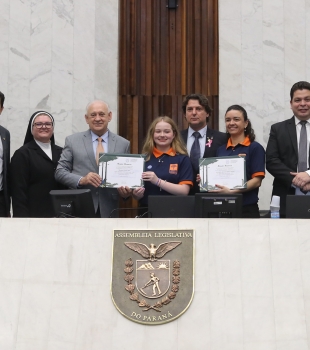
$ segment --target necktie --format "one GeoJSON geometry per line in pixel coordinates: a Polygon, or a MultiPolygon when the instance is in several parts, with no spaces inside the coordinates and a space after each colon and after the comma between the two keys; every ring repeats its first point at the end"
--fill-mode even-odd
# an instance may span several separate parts
{"type": "Polygon", "coordinates": [[[200,152],[200,148],[199,139],[201,136],[199,132],[195,132],[192,134],[195,138],[195,139],[190,152],[190,158],[194,169],[198,174],[199,170],[199,164],[200,152]]]}
{"type": "Polygon", "coordinates": [[[99,160],[99,153],[104,153],[104,148],[102,144],[102,138],[100,137],[98,137],[98,143],[96,151],[96,162],[98,166],[99,160]]]}
{"type": "Polygon", "coordinates": [[[302,172],[307,170],[307,138],[306,121],[300,121],[301,127],[300,138],[299,143],[298,162],[298,172],[302,172]]]}

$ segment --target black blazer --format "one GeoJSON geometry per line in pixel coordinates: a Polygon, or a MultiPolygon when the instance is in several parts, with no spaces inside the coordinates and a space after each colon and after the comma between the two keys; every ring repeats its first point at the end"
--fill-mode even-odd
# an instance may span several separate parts
{"type": "Polygon", "coordinates": [[[270,134],[266,150],[266,168],[270,174],[274,177],[272,194],[275,195],[280,196],[280,213],[285,215],[286,211],[286,195],[291,194],[295,194],[295,189],[291,187],[294,176],[290,175],[290,172],[296,172],[298,164],[298,151],[295,118],[293,117],[289,119],[275,124],[271,126],[270,134]]]}
{"type": "Polygon", "coordinates": [[[10,207],[11,203],[10,198],[10,182],[9,184],[10,178],[10,134],[8,130],[1,126],[0,127],[0,135],[3,147],[3,186],[5,205],[5,211],[7,214],[7,216],[10,216],[10,207]]]}
{"type": "Polygon", "coordinates": [[[52,205],[51,197],[49,193],[52,190],[65,188],[56,181],[54,175],[62,150],[62,148],[56,145],[52,145],[52,161],[44,152],[33,140],[23,146],[15,152],[12,158],[11,163],[12,184],[11,189],[12,195],[13,217],[54,217],[54,213],[52,205]]]}
{"type": "MultiPolygon", "coordinates": [[[[208,126],[207,130],[206,139],[206,143],[207,143],[208,138],[213,140],[212,141],[211,147],[207,146],[205,148],[204,155],[203,153],[203,158],[215,157],[216,156],[216,152],[219,147],[227,143],[227,136],[225,133],[221,132],[211,129],[208,126]]],[[[193,188],[190,192],[190,194],[198,193],[200,192],[199,187],[196,181],[196,176],[197,174],[193,168],[194,174],[194,180],[193,178],[194,184],[193,188]]],[[[187,142],[188,134],[188,129],[187,129],[180,131],[182,137],[185,144],[186,146],[187,142]]],[[[190,150],[188,150],[188,153],[190,153],[190,150]]]]}

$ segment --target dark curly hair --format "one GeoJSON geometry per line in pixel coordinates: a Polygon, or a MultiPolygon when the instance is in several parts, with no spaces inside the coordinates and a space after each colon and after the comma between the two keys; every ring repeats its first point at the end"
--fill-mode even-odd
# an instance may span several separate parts
{"type": "MultiPolygon", "coordinates": [[[[200,105],[202,106],[209,115],[210,116],[212,111],[211,106],[210,108],[209,102],[206,96],[202,94],[189,94],[191,95],[187,95],[183,101],[182,106],[183,113],[186,114],[186,108],[189,101],[190,100],[198,100],[200,105]]],[[[208,117],[207,120],[208,122],[208,117]]]]}
{"type": "Polygon", "coordinates": [[[255,135],[254,131],[252,128],[250,120],[248,118],[246,110],[241,106],[239,105],[233,105],[229,107],[228,107],[225,113],[225,116],[229,111],[234,110],[236,110],[241,112],[244,118],[244,121],[248,121],[247,127],[245,128],[244,133],[246,137],[247,135],[252,143],[254,141],[256,136],[255,135]]]}

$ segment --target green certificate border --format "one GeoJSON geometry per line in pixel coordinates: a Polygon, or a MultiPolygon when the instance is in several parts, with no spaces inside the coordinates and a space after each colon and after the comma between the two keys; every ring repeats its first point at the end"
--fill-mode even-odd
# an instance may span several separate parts
{"type": "MultiPolygon", "coordinates": [[[[122,158],[144,158],[143,167],[141,170],[141,176],[145,168],[145,157],[147,156],[140,154],[126,154],[112,153],[114,154],[106,153],[100,153],[99,156],[99,175],[101,175],[100,172],[100,166],[102,163],[106,163],[103,167],[105,171],[105,172],[102,176],[102,183],[99,187],[108,188],[115,188],[119,187],[119,183],[115,183],[107,182],[107,176],[108,178],[107,169],[108,171],[107,163],[114,160],[122,158]]],[[[135,188],[144,186],[144,182],[141,177],[140,181],[140,185],[133,186],[130,188],[135,188]]]]}
{"type": "Polygon", "coordinates": [[[200,158],[199,161],[199,174],[201,179],[200,188],[200,192],[207,192],[211,190],[216,190],[216,187],[209,185],[208,182],[207,167],[208,165],[216,162],[220,159],[222,159],[243,158],[244,160],[244,178],[242,179],[242,183],[240,186],[236,186],[232,189],[246,189],[247,187],[246,172],[246,160],[244,156],[223,156],[225,157],[220,157],[200,158]],[[206,180],[203,184],[204,179],[206,180]]]}

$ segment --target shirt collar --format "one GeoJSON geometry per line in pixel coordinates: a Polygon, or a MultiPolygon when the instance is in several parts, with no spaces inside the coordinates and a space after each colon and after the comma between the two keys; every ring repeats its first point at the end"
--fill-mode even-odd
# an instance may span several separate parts
{"type": "MultiPolygon", "coordinates": [[[[197,131],[200,133],[201,137],[204,137],[206,135],[207,131],[207,124],[205,127],[197,131]]],[[[196,130],[193,130],[189,125],[188,130],[188,137],[191,137],[195,131],[196,130]]]]}
{"type": "Polygon", "coordinates": [[[154,147],[153,151],[153,155],[157,158],[158,158],[164,154],[166,154],[170,156],[175,156],[176,154],[176,152],[171,148],[166,152],[162,152],[158,150],[158,149],[154,147]]]}
{"type": "Polygon", "coordinates": [[[103,142],[107,142],[109,130],[107,130],[104,134],[100,136],[97,135],[90,130],[91,131],[92,141],[93,142],[97,140],[99,138],[97,137],[101,137],[102,138],[103,142]]]}
{"type": "MultiPolygon", "coordinates": [[[[301,120],[300,120],[295,116],[294,115],[295,121],[295,125],[297,126],[299,124],[301,120]]],[[[308,123],[310,122],[309,120],[308,120],[305,121],[308,123]]]]}
{"type": "MultiPolygon", "coordinates": [[[[246,146],[250,146],[251,142],[248,136],[247,135],[242,143],[238,143],[241,145],[246,146]]],[[[237,146],[233,146],[231,140],[231,138],[229,138],[227,144],[226,149],[228,149],[230,147],[235,147],[237,146]]]]}

